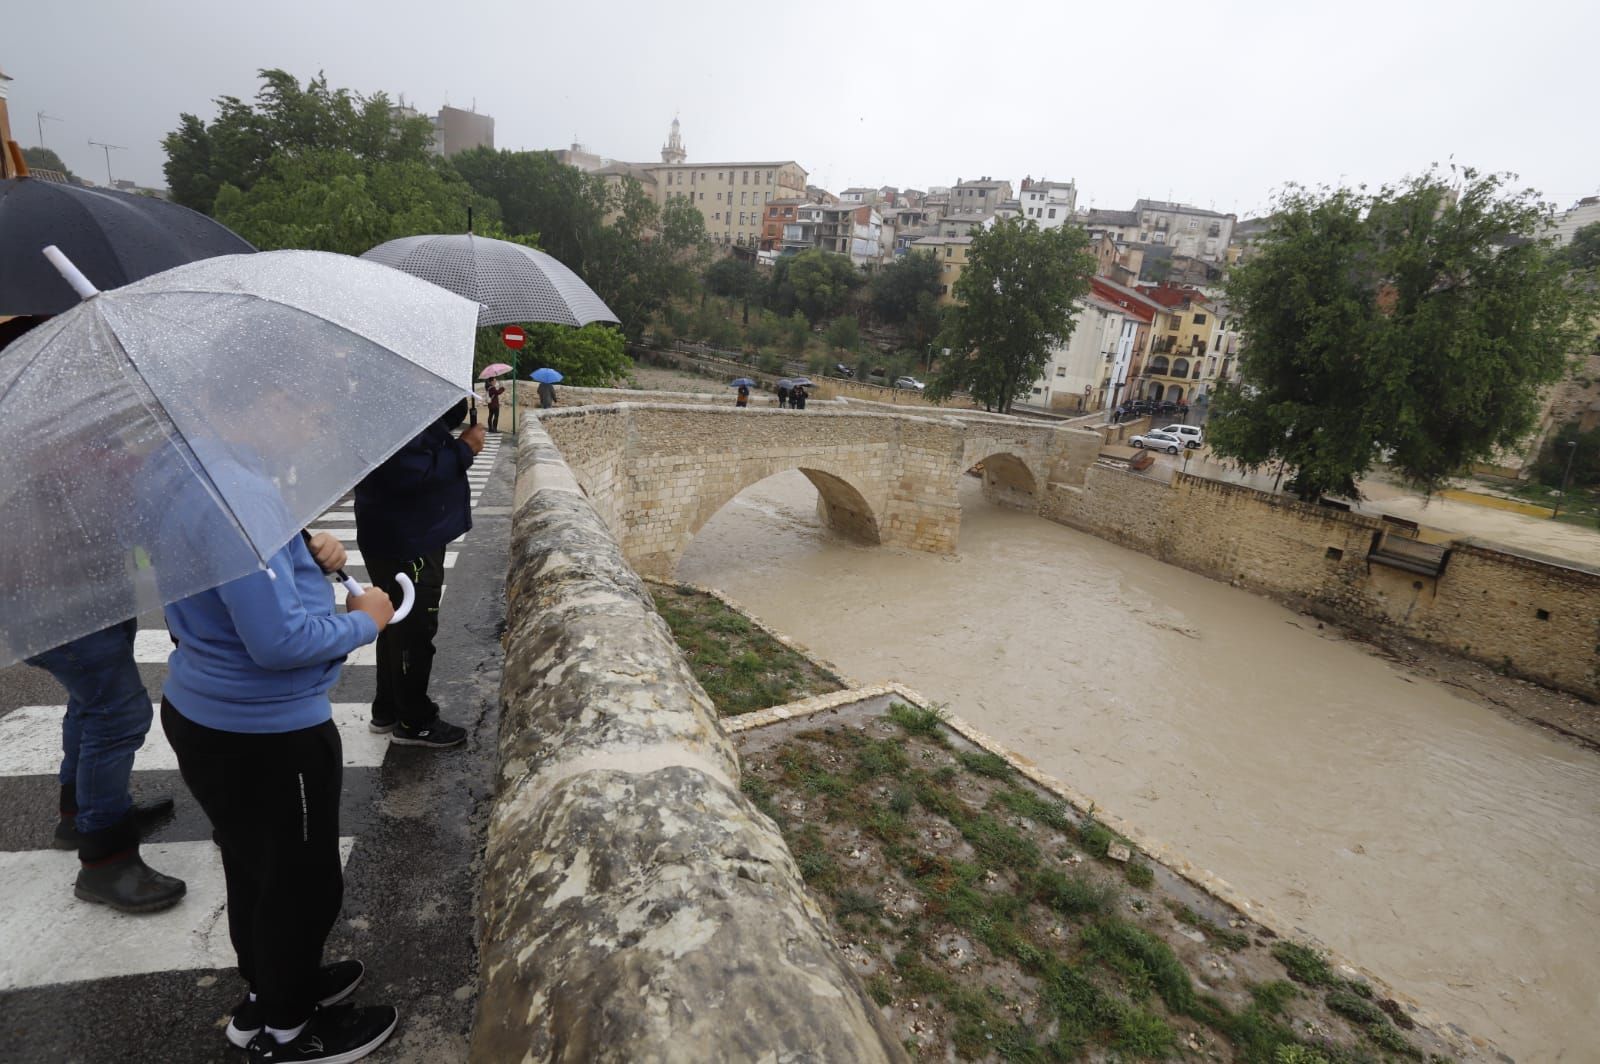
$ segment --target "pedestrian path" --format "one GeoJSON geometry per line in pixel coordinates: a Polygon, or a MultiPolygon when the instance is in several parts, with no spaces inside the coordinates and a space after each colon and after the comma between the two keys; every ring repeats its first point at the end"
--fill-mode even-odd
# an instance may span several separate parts
{"type": "MultiPolygon", "coordinates": [[[[72,892],[76,853],[49,849],[18,849],[3,839],[47,840],[54,823],[0,829],[0,966],[0,991],[178,970],[229,968],[235,963],[227,932],[221,858],[201,817],[188,817],[188,837],[144,844],[143,853],[153,867],[187,881],[187,897],[173,909],[154,915],[132,916],[76,900],[72,892]]],[[[53,810],[64,704],[22,704],[0,712],[0,787],[21,786],[50,792],[53,810]]],[[[348,657],[335,695],[363,700],[334,702],[334,720],[343,742],[347,799],[351,796],[353,779],[380,769],[389,750],[388,736],[371,734],[367,725],[376,653],[369,644],[348,657]]],[[[194,805],[176,773],[177,763],[157,718],[134,762],[134,791],[170,793],[182,807],[194,805]]],[[[172,643],[157,614],[140,620],[134,652],[153,697],[158,697],[172,643]]],[[[348,544],[347,574],[364,584],[369,580],[361,554],[354,546],[354,504],[348,495],[311,523],[313,530],[328,530],[348,544]]],[[[491,434],[468,475],[474,509],[496,468],[502,438],[491,434]]],[[[446,569],[454,568],[470,533],[446,551],[446,569]]],[[[348,861],[357,835],[341,838],[341,859],[348,861]]],[[[359,829],[359,817],[346,817],[345,827],[359,829]]],[[[344,602],[344,588],[334,585],[336,602],[344,602]]]]}

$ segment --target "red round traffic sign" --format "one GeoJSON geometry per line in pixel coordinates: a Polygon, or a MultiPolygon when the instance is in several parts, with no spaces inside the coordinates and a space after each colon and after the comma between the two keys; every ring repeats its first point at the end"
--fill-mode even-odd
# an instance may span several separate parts
{"type": "Polygon", "coordinates": [[[519,349],[526,345],[526,332],[519,326],[510,325],[505,327],[502,332],[502,341],[508,348],[519,349]]]}

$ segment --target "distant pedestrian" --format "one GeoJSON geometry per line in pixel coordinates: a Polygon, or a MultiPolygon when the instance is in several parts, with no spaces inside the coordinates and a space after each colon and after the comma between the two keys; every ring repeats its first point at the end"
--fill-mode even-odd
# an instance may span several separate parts
{"type": "Polygon", "coordinates": [[[778,401],[778,407],[784,408],[788,406],[792,391],[791,385],[780,383],[776,390],[778,401]]]}
{"type": "Polygon", "coordinates": [[[750,396],[749,388],[744,385],[739,385],[736,396],[736,407],[743,408],[748,407],[750,396]]]}
{"type": "Polygon", "coordinates": [[[554,384],[550,382],[539,382],[538,391],[539,405],[541,409],[548,409],[556,405],[556,394],[554,384]]]}
{"type": "Polygon", "coordinates": [[[488,411],[487,430],[491,432],[499,432],[498,425],[501,403],[501,397],[508,389],[491,379],[486,386],[488,411]]]}
{"type": "Polygon", "coordinates": [[[793,409],[804,410],[808,397],[808,393],[806,389],[803,385],[797,385],[791,390],[790,397],[790,403],[793,409]]]}

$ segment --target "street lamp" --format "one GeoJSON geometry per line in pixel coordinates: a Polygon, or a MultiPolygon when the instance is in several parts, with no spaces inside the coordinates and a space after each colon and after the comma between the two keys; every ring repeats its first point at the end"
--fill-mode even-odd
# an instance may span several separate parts
{"type": "Polygon", "coordinates": [[[1566,462],[1560,490],[1554,508],[1551,519],[1553,520],[1559,515],[1561,504],[1564,498],[1569,482],[1571,470],[1577,447],[1579,441],[1575,439],[1568,442],[1569,454],[1566,462]]]}

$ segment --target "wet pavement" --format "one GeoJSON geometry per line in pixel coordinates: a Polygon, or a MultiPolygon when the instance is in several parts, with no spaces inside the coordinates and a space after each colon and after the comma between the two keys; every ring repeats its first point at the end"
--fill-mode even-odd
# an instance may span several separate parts
{"type": "MultiPolygon", "coordinates": [[[[348,846],[343,911],[328,941],[326,959],[359,957],[369,969],[355,1002],[397,1005],[402,1016],[396,1035],[374,1059],[445,1063],[464,1060],[475,1000],[477,883],[493,780],[513,452],[511,438],[492,438],[474,470],[474,524],[447,573],[432,691],[446,718],[469,728],[468,744],[445,752],[392,746],[365,732],[365,711],[374,687],[371,662],[353,656],[332,696],[346,750],[340,833],[348,846]]],[[[164,765],[158,720],[134,770],[134,796],[172,795],[177,814],[147,841],[143,852],[152,867],[185,876],[189,894],[174,910],[149,916],[125,916],[71,899],[75,855],[48,849],[58,799],[54,771],[63,693],[47,673],[21,666],[0,671],[0,866],[0,1040],[0,1061],[240,1061],[245,1055],[226,1044],[222,1031],[242,992],[227,941],[221,879],[208,824],[174,770],[164,765]]],[[[166,668],[156,639],[148,640],[140,670],[156,700],[166,668]]],[[[337,507],[312,527],[354,528],[337,507]]],[[[150,636],[164,638],[159,616],[140,620],[150,636]]]]}
{"type": "Polygon", "coordinates": [[[1379,658],[1341,634],[1269,601],[1028,514],[988,505],[974,479],[963,478],[960,551],[954,558],[841,542],[818,523],[814,488],[796,471],[749,488],[715,516],[690,544],[676,570],[679,579],[720,589],[860,682],[902,681],[932,697],[1122,817],[1424,1004],[1523,1060],[1592,1060],[1600,973],[1600,757],[1379,658]]]}

